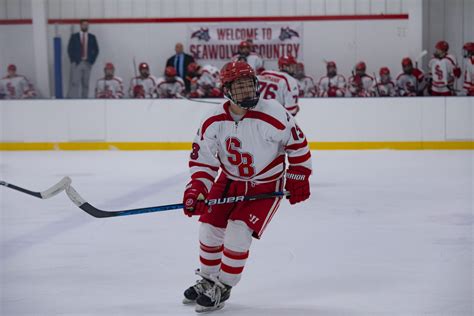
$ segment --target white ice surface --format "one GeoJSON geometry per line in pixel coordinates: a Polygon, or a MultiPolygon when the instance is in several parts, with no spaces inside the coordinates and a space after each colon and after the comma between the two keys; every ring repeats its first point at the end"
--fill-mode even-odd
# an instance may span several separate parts
{"type": "MultiPolygon", "coordinates": [[[[473,151],[325,151],[313,152],[315,173],[311,179],[312,195],[310,201],[291,207],[285,200],[261,240],[253,243],[250,256],[241,283],[233,289],[231,298],[219,315],[267,315],[473,315],[473,151]]],[[[181,305],[182,291],[197,280],[192,271],[198,266],[197,219],[186,217],[179,211],[103,219],[93,218],[73,205],[63,193],[48,200],[41,200],[0,186],[1,238],[0,269],[1,315],[194,315],[193,307],[181,305]]],[[[187,176],[187,152],[118,152],[0,152],[0,179],[38,191],[46,189],[66,175],[70,175],[76,190],[95,206],[109,210],[175,203],[179,203],[187,176]]]]}

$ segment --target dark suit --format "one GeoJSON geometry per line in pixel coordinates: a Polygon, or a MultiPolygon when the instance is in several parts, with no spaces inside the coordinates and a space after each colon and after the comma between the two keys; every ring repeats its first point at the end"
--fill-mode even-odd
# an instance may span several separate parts
{"type": "Polygon", "coordinates": [[[182,69],[179,68],[181,68],[178,62],[178,67],[176,67],[176,61],[177,55],[174,55],[167,60],[166,67],[171,66],[176,68],[179,77],[180,77],[184,80],[185,84],[186,91],[190,92],[190,81],[186,79],[187,73],[187,69],[188,65],[194,62],[195,62],[194,58],[190,55],[183,53],[182,52],[181,57],[182,59],[183,57],[182,65],[182,69]]]}
{"type": "Polygon", "coordinates": [[[70,85],[68,93],[68,98],[88,98],[89,90],[90,72],[92,66],[95,62],[99,53],[99,49],[96,38],[94,35],[87,32],[87,58],[82,61],[81,50],[81,33],[79,32],[71,35],[68,45],[68,55],[71,61],[71,76],[70,85]]]}

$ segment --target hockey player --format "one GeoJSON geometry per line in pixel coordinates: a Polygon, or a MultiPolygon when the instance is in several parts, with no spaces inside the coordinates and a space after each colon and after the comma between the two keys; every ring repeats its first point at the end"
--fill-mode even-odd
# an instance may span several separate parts
{"type": "Polygon", "coordinates": [[[326,63],[327,75],[320,78],[318,85],[319,90],[318,97],[344,97],[346,93],[346,80],[344,76],[337,73],[337,67],[335,61],[329,61],[326,63]]]}
{"type": "Polygon", "coordinates": [[[463,79],[464,79],[463,88],[463,93],[469,96],[474,96],[474,42],[470,42],[463,45],[463,55],[465,63],[465,67],[463,79]]]}
{"type": "Polygon", "coordinates": [[[248,41],[242,41],[239,45],[239,49],[238,54],[237,54],[232,57],[232,61],[239,61],[239,60],[247,62],[257,73],[260,73],[264,68],[264,64],[263,60],[257,53],[253,52],[252,43],[253,42],[246,40],[248,41]]]}
{"type": "Polygon", "coordinates": [[[151,75],[150,74],[149,65],[144,62],[140,63],[138,68],[139,72],[139,76],[132,78],[130,85],[129,95],[133,98],[156,98],[156,92],[157,78],[151,75]]]}
{"type": "Polygon", "coordinates": [[[276,99],[281,104],[294,116],[299,112],[298,98],[299,92],[298,84],[295,78],[293,76],[295,71],[296,61],[293,56],[281,56],[278,61],[279,71],[273,71],[265,70],[258,76],[260,97],[264,99],[276,99]]]}
{"type": "Polygon", "coordinates": [[[207,98],[222,97],[222,93],[219,87],[220,86],[219,77],[219,69],[211,65],[206,65],[202,67],[196,63],[192,63],[187,67],[188,79],[191,83],[191,91],[188,97],[195,98],[207,98]]]}
{"type": "Polygon", "coordinates": [[[103,98],[112,99],[123,98],[124,94],[123,89],[122,79],[114,75],[115,69],[113,63],[106,63],[104,70],[104,77],[98,80],[96,84],[95,95],[96,98],[103,98]]]}
{"type": "Polygon", "coordinates": [[[215,205],[207,208],[203,202],[205,198],[211,199],[242,195],[252,195],[282,190],[285,171],[285,160],[288,156],[289,167],[286,171],[285,190],[290,192],[290,205],[309,199],[310,194],[309,177],[311,173],[311,155],[305,136],[291,115],[275,100],[259,99],[257,91],[257,79],[254,71],[245,61],[229,62],[221,69],[221,76],[226,102],[205,116],[199,128],[192,147],[189,164],[191,175],[191,180],[186,187],[183,199],[185,215],[200,215],[200,228],[199,235],[201,268],[195,272],[203,278],[185,291],[183,303],[196,303],[196,312],[205,312],[223,308],[223,302],[229,299],[232,288],[238,284],[248,256],[253,237],[259,240],[278,208],[281,198],[277,198],[215,205]]]}
{"type": "Polygon", "coordinates": [[[300,62],[296,64],[295,75],[295,79],[297,80],[299,89],[299,97],[315,97],[317,94],[317,89],[312,78],[306,75],[305,72],[304,64],[300,62]]]}
{"type": "Polygon", "coordinates": [[[413,68],[412,60],[408,57],[403,58],[401,63],[403,71],[397,76],[396,80],[396,84],[399,96],[413,96],[422,95],[425,85],[424,75],[422,71],[417,68],[413,68]]]}
{"type": "Polygon", "coordinates": [[[176,98],[180,97],[183,93],[185,89],[185,85],[183,79],[177,76],[177,72],[175,68],[171,66],[165,67],[164,77],[159,78],[157,83],[156,90],[158,98],[176,98]]]}
{"type": "Polygon", "coordinates": [[[456,95],[454,86],[455,78],[459,78],[461,75],[461,69],[458,67],[456,59],[453,55],[449,54],[448,55],[449,45],[446,41],[439,41],[435,46],[435,51],[433,56],[428,65],[429,69],[429,76],[431,83],[431,96],[447,96],[456,95]]]}
{"type": "Polygon", "coordinates": [[[15,65],[11,64],[7,68],[7,76],[6,76],[0,80],[0,95],[4,97],[1,98],[10,99],[27,99],[36,97],[36,93],[32,85],[25,76],[16,74],[17,69],[15,65]]]}
{"type": "Polygon", "coordinates": [[[357,97],[371,97],[371,89],[374,84],[374,79],[370,76],[366,74],[366,66],[365,62],[361,61],[355,65],[355,74],[349,77],[348,84],[348,96],[357,97]]]}
{"type": "Polygon", "coordinates": [[[391,77],[389,68],[387,67],[382,67],[379,71],[379,78],[375,80],[374,85],[371,90],[372,95],[378,97],[392,97],[397,95],[395,83],[393,82],[391,77]]]}

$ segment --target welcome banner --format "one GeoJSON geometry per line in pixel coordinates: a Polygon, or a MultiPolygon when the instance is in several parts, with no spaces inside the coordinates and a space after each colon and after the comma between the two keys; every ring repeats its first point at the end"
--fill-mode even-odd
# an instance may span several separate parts
{"type": "Polygon", "coordinates": [[[198,60],[221,63],[229,60],[238,53],[238,47],[241,41],[252,40],[254,45],[254,51],[258,54],[265,60],[277,60],[280,56],[287,55],[292,55],[298,59],[302,53],[303,24],[301,22],[283,23],[248,22],[244,23],[238,23],[206,25],[189,25],[187,30],[188,36],[189,50],[194,57],[198,60]]]}

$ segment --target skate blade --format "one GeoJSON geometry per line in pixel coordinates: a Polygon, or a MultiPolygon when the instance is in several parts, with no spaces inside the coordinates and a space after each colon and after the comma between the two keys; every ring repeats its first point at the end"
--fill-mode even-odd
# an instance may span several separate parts
{"type": "Polygon", "coordinates": [[[225,304],[224,301],[216,306],[210,307],[205,307],[200,305],[196,305],[195,311],[197,312],[195,313],[202,313],[211,312],[219,310],[223,308],[225,304]]]}
{"type": "Polygon", "coordinates": [[[196,300],[192,300],[185,298],[183,298],[182,302],[184,305],[188,305],[195,304],[196,302],[196,300]]]}

